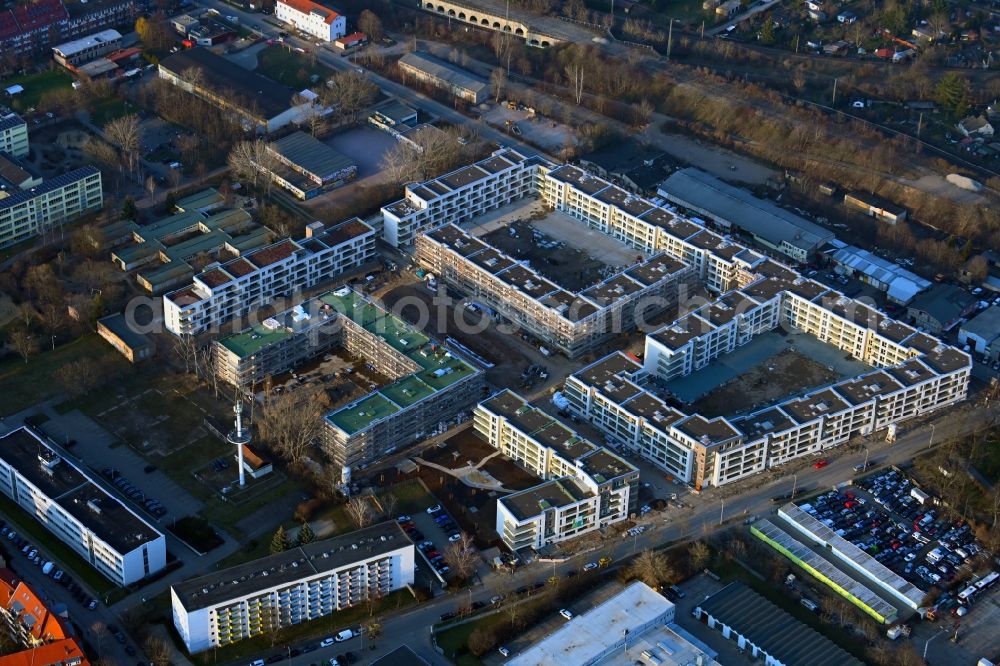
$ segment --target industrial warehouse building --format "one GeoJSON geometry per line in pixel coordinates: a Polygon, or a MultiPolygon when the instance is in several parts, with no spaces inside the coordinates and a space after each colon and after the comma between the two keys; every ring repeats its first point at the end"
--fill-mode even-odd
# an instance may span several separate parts
{"type": "Polygon", "coordinates": [[[644,583],[636,580],[610,598],[564,624],[555,631],[507,662],[507,666],[548,666],[559,664],[578,666],[633,666],[637,664],[652,664],[658,666],[719,666],[716,653],[674,623],[676,606],[644,583]]]}
{"type": "Polygon", "coordinates": [[[308,134],[299,130],[267,145],[267,151],[273,159],[273,164],[259,165],[273,181],[291,192],[298,198],[303,200],[311,198],[327,190],[354,180],[357,176],[357,165],[347,157],[308,134]]]}
{"type": "Polygon", "coordinates": [[[685,168],[674,173],[658,186],[658,194],[683,207],[715,220],[721,226],[727,228],[733,227],[748,235],[758,244],[800,263],[806,263],[826,244],[835,238],[835,234],[767,200],[756,197],[744,189],[732,186],[704,171],[694,168],[685,168]]]}
{"type": "Polygon", "coordinates": [[[405,54],[398,62],[398,67],[403,74],[447,91],[456,97],[478,105],[487,98],[489,93],[489,86],[486,81],[475,76],[460,68],[426,53],[413,51],[405,54]]]}
{"type": "Polygon", "coordinates": [[[118,500],[107,493],[84,472],[52,449],[44,438],[28,427],[22,427],[0,438],[0,491],[62,541],[106,578],[121,586],[129,585],[161,570],[167,565],[165,537],[118,500]]]}
{"type": "Polygon", "coordinates": [[[712,628],[718,629],[724,637],[734,641],[741,650],[747,650],[753,659],[761,658],[770,666],[864,666],[862,662],[852,656],[825,637],[796,619],[740,582],[734,582],[698,604],[694,611],[695,616],[712,628]]]}
{"type": "Polygon", "coordinates": [[[346,287],[316,297],[234,335],[224,337],[212,343],[215,367],[220,379],[238,386],[251,387],[268,376],[283,373],[318,355],[339,347],[367,361],[378,374],[388,377],[393,382],[325,415],[321,441],[328,455],[342,466],[367,465],[402,447],[423,439],[466,410],[470,410],[483,395],[484,381],[482,373],[453,350],[437,345],[422,333],[346,287]]]}
{"type": "Polygon", "coordinates": [[[504,390],[478,405],[473,415],[475,429],[487,442],[543,480],[540,484],[497,500],[496,532],[512,551],[524,548],[537,549],[624,521],[634,514],[638,492],[639,470],[613,453],[588,441],[509,390],[504,390]]]}
{"type": "Polygon", "coordinates": [[[298,99],[295,91],[264,76],[247,70],[239,65],[204,48],[200,47],[178,51],[159,62],[159,77],[225,111],[235,114],[246,129],[253,129],[265,133],[272,132],[291,123],[301,122],[317,111],[314,96],[306,96],[298,99]]]}
{"type": "Polygon", "coordinates": [[[993,363],[1000,358],[1000,305],[993,305],[960,326],[958,337],[959,342],[970,346],[971,350],[981,355],[993,363]]]}
{"type": "Polygon", "coordinates": [[[188,650],[192,654],[323,617],[373,598],[383,597],[414,582],[414,546],[395,522],[385,522],[336,537],[298,546],[287,551],[221,570],[170,586],[174,625],[188,650]]]}
{"type": "Polygon", "coordinates": [[[232,318],[245,316],[254,308],[267,304],[280,295],[289,295],[315,286],[345,272],[362,267],[374,258],[375,231],[359,219],[355,218],[328,228],[318,221],[309,225],[302,240],[285,239],[225,262],[208,267],[193,278],[192,284],[163,296],[164,323],[167,330],[175,335],[198,334],[213,326],[218,326],[232,318]]]}

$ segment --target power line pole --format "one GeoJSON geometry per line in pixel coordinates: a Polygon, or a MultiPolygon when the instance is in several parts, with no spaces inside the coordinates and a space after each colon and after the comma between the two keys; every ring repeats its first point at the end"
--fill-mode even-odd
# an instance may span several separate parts
{"type": "Polygon", "coordinates": [[[666,57],[669,61],[672,47],[672,28],[674,20],[675,19],[671,19],[668,30],[668,37],[667,52],[666,57]]]}
{"type": "Polygon", "coordinates": [[[837,86],[838,82],[838,78],[835,78],[834,81],[832,99],[832,106],[835,106],[836,102],[837,86]]]}

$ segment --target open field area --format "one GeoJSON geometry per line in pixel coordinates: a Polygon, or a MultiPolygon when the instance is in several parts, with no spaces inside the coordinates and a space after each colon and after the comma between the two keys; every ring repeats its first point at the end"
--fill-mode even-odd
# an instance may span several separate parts
{"type": "Polygon", "coordinates": [[[54,379],[54,371],[70,362],[84,357],[95,359],[98,363],[116,365],[127,371],[128,362],[96,334],[90,334],[31,357],[26,364],[19,356],[0,364],[0,408],[0,416],[7,416],[58,395],[63,388],[54,379]]]}
{"type": "Polygon", "coordinates": [[[318,81],[324,81],[333,74],[332,70],[323,65],[311,61],[308,57],[293,51],[281,45],[275,45],[263,49],[257,55],[257,65],[256,72],[297,90],[313,85],[318,81]]]}
{"type": "Polygon", "coordinates": [[[666,383],[665,388],[682,402],[693,403],[693,409],[707,416],[732,415],[757,408],[807,390],[819,387],[845,377],[857,376],[869,368],[833,347],[820,342],[810,335],[791,333],[779,330],[755,337],[751,342],[717,359],[706,367],[687,376],[666,383]]]}
{"type": "Polygon", "coordinates": [[[69,73],[60,68],[48,70],[35,74],[16,76],[4,80],[4,87],[19,85],[23,86],[24,91],[14,96],[11,101],[11,105],[15,111],[22,113],[37,106],[40,99],[48,93],[61,89],[70,87],[73,80],[69,73]]]}
{"type": "Polygon", "coordinates": [[[710,417],[742,411],[762,403],[772,402],[786,396],[812,387],[816,387],[836,380],[839,376],[820,363],[798,352],[785,350],[766,360],[765,364],[759,365],[716,388],[692,406],[694,411],[710,417]]]}

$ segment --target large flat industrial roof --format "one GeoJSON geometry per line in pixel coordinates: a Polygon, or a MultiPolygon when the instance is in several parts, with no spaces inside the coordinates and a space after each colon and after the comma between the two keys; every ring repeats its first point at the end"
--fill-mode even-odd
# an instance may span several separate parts
{"type": "Polygon", "coordinates": [[[698,604],[698,608],[720,621],[786,666],[865,666],[862,662],[851,655],[811,628],[801,622],[740,582],[734,582],[698,604]]]}
{"type": "Polygon", "coordinates": [[[607,651],[608,647],[621,641],[626,632],[637,635],[643,632],[648,625],[662,625],[674,615],[674,605],[644,583],[637,581],[630,584],[614,596],[590,610],[577,616],[527,650],[509,660],[506,666],[540,666],[582,664],[592,663],[607,651]]]}
{"type": "Polygon", "coordinates": [[[290,164],[324,181],[333,178],[336,174],[356,166],[354,161],[305,132],[298,131],[290,134],[269,144],[267,148],[278,155],[290,164]]]}
{"type": "Polygon", "coordinates": [[[771,202],[754,196],[746,190],[729,185],[708,173],[694,168],[686,168],[675,172],[659,186],[658,192],[683,206],[698,210],[745,230],[775,246],[784,242],[808,252],[814,251],[835,238],[835,234],[795,214],[785,210],[771,202]]]}
{"type": "Polygon", "coordinates": [[[158,66],[184,81],[189,70],[200,71],[202,78],[201,85],[227,100],[247,113],[259,112],[266,119],[273,118],[290,108],[295,91],[262,75],[245,69],[237,64],[206,49],[198,47],[178,51],[159,62],[158,66]]]}

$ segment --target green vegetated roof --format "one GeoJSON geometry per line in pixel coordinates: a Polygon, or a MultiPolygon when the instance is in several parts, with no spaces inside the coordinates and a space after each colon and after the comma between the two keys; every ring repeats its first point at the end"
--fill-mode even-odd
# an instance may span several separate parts
{"type": "Polygon", "coordinates": [[[260,324],[256,324],[248,329],[219,339],[218,342],[240,358],[245,358],[255,354],[268,345],[281,340],[291,335],[285,328],[281,327],[274,329],[269,329],[260,324]]]}
{"type": "Polygon", "coordinates": [[[375,392],[357,402],[330,413],[326,418],[335,425],[351,435],[366,428],[372,423],[400,411],[396,405],[379,392],[375,392]]]}

